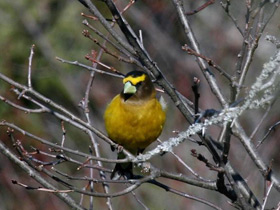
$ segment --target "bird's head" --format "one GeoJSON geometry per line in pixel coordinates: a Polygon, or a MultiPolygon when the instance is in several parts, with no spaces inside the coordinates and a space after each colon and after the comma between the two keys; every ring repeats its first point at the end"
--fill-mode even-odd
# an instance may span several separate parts
{"type": "Polygon", "coordinates": [[[125,101],[128,100],[132,101],[145,100],[150,98],[155,97],[156,92],[153,84],[151,80],[147,74],[141,71],[132,71],[125,75],[124,79],[123,80],[124,88],[121,94],[121,96],[125,101]]]}

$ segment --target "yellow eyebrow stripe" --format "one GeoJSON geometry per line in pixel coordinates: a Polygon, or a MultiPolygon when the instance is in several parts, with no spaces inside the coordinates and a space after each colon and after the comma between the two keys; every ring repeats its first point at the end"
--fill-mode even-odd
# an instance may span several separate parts
{"type": "Polygon", "coordinates": [[[144,73],[142,76],[135,77],[129,76],[123,79],[123,83],[125,84],[126,82],[130,82],[133,84],[131,85],[136,85],[136,84],[145,80],[146,76],[144,73]]]}

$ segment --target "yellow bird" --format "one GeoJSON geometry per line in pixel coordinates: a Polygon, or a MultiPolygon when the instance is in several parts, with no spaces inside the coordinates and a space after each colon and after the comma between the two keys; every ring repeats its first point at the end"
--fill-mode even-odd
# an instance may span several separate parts
{"type": "MultiPolygon", "coordinates": [[[[124,88],[122,92],[113,98],[111,102],[107,107],[104,114],[105,127],[110,138],[116,143],[122,146],[133,154],[138,154],[139,152],[143,152],[146,147],[158,138],[162,131],[166,116],[165,111],[163,107],[156,97],[156,90],[151,80],[147,74],[141,71],[131,71],[123,79],[124,88]]],[[[116,164],[115,168],[111,176],[112,179],[117,179],[123,176],[126,178],[133,178],[132,169],[132,163],[124,163],[122,164],[116,164]]],[[[120,153],[118,159],[124,158],[124,154],[120,153]]]]}

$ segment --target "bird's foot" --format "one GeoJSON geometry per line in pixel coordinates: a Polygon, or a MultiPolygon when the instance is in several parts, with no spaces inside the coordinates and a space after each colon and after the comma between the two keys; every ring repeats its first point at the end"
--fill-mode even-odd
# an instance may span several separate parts
{"type": "Polygon", "coordinates": [[[117,153],[121,153],[123,151],[124,147],[120,145],[118,145],[116,149],[117,149],[117,153]]]}
{"type": "Polygon", "coordinates": [[[151,167],[151,163],[147,162],[143,162],[142,164],[142,168],[141,172],[144,174],[146,174],[150,172],[151,167]]]}
{"type": "Polygon", "coordinates": [[[114,152],[116,149],[118,154],[119,153],[123,151],[123,146],[119,145],[115,146],[111,146],[111,150],[114,152]]]}

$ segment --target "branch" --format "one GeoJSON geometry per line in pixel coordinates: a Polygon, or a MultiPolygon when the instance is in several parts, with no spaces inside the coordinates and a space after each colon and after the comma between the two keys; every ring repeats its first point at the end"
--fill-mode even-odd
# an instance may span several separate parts
{"type": "MultiPolygon", "coordinates": [[[[165,78],[156,64],[150,57],[146,50],[144,48],[141,42],[135,34],[129,25],[121,14],[116,7],[113,1],[109,0],[106,0],[105,2],[110,10],[116,21],[123,33],[126,37],[129,42],[133,47],[137,53],[137,57],[138,56],[140,61],[153,75],[156,79],[156,81],[164,90],[171,98],[175,104],[179,109],[190,124],[193,121],[192,117],[188,111],[188,109],[182,101],[179,95],[171,85],[165,78]]],[[[90,6],[90,4],[87,5],[90,6]]]]}
{"type": "Polygon", "coordinates": [[[31,76],[32,68],[31,69],[32,64],[32,60],[33,58],[35,45],[33,44],[31,47],[29,59],[28,70],[28,87],[31,88],[32,88],[31,80],[31,76]]]}
{"type": "Polygon", "coordinates": [[[189,15],[187,16],[192,15],[193,15],[208,7],[210,5],[215,3],[215,0],[209,0],[201,6],[194,10],[190,12],[187,12],[186,15],[189,15]]]}
{"type": "MultiPolygon", "coordinates": [[[[88,81],[87,87],[85,92],[84,103],[83,110],[84,108],[84,114],[87,120],[87,123],[91,125],[92,125],[89,114],[89,107],[88,109],[89,97],[90,91],[92,87],[94,78],[95,78],[95,73],[93,72],[91,72],[90,77],[88,81]]],[[[88,133],[92,143],[95,153],[98,158],[101,157],[99,147],[99,145],[96,140],[93,133],[91,132],[88,133]]],[[[97,56],[96,57],[96,52],[93,53],[96,60],[100,60],[101,56],[102,57],[104,51],[103,47],[99,52],[97,56]]],[[[113,209],[112,206],[111,199],[109,196],[106,203],[109,209],[111,210],[113,209]]],[[[109,188],[108,184],[104,183],[102,185],[104,189],[105,193],[109,194],[109,188]]],[[[104,171],[100,170],[99,173],[101,179],[105,180],[106,178],[104,171]]],[[[103,167],[103,163],[101,161],[97,161],[97,164],[101,167],[103,167]]],[[[91,204],[90,206],[92,210],[93,208],[93,197],[91,197],[91,204]]],[[[91,168],[90,173],[91,177],[93,177],[93,171],[91,168]]],[[[99,64],[97,63],[93,63],[93,67],[95,67],[99,64]]],[[[91,187],[93,190],[93,182],[90,182],[91,187]]],[[[106,42],[105,40],[103,46],[105,46],[106,42]]]]}
{"type": "Polygon", "coordinates": [[[6,126],[12,128],[29,137],[38,141],[43,144],[50,146],[54,148],[62,150],[70,153],[76,155],[90,159],[98,161],[101,161],[111,163],[120,163],[131,162],[127,159],[121,159],[117,160],[113,159],[101,158],[77,151],[78,150],[73,150],[65,147],[61,147],[61,146],[44,139],[36,136],[24,130],[13,124],[4,121],[0,121],[0,126],[6,126]]]}
{"type": "Polygon", "coordinates": [[[262,144],[269,135],[271,132],[272,131],[279,125],[280,125],[280,121],[277,122],[269,128],[267,132],[264,136],[258,143],[256,147],[257,148],[262,144]]]}
{"type": "MultiPolygon", "coordinates": [[[[189,22],[186,16],[185,17],[185,12],[183,6],[183,4],[181,0],[172,0],[176,8],[182,25],[184,29],[187,40],[191,43],[191,47],[196,53],[201,54],[198,44],[190,26],[189,22]]],[[[207,64],[202,58],[198,57],[197,58],[196,60],[199,66],[209,85],[212,91],[223,106],[227,106],[227,102],[222,93],[218,85],[217,84],[215,77],[210,73],[208,69],[207,64]]]]}
{"type": "MultiPolygon", "coordinates": [[[[103,16],[95,6],[90,0],[83,0],[83,4],[86,4],[86,7],[89,8],[90,12],[98,18],[100,22],[112,36],[117,42],[119,44],[129,52],[130,54],[135,55],[136,55],[135,50],[124,40],[121,37],[112,27],[103,16]]],[[[117,18],[115,17],[114,17],[115,19],[117,18]]]]}
{"type": "MultiPolygon", "coordinates": [[[[0,73],[0,79],[1,79],[14,86],[22,90],[22,93],[28,92],[40,100],[52,107],[60,111],[66,115],[67,117],[59,113],[54,111],[55,110],[48,109],[48,112],[54,115],[58,118],[75,126],[82,130],[87,132],[87,130],[89,130],[93,132],[99,137],[109,144],[110,145],[116,148],[119,146],[115,143],[105,135],[97,129],[91,126],[69,111],[60,105],[59,105],[50,99],[42,95],[36,91],[16,82],[13,80],[0,73]]],[[[129,157],[133,156],[125,149],[123,151],[125,155],[129,157]]]]}
{"type": "Polygon", "coordinates": [[[151,181],[148,182],[152,184],[153,184],[161,188],[162,188],[168,192],[171,192],[175,194],[189,199],[194,200],[196,201],[204,204],[218,210],[223,210],[212,203],[200,198],[193,196],[190,195],[177,190],[170,187],[155,180],[151,180],[151,181]]]}
{"type": "Polygon", "coordinates": [[[59,192],[57,193],[54,194],[57,196],[72,208],[74,209],[83,210],[83,209],[84,208],[79,205],[70,197],[65,193],[62,193],[58,191],[59,190],[52,185],[52,184],[47,181],[37,172],[32,168],[29,166],[24,162],[17,158],[18,157],[14,154],[3,144],[1,138],[0,141],[0,152],[8,158],[26,172],[30,177],[34,179],[39,183],[45,187],[45,188],[53,190],[59,192]]]}
{"type": "Polygon", "coordinates": [[[92,71],[102,74],[104,74],[109,75],[114,77],[123,78],[123,75],[117,74],[116,72],[114,73],[107,72],[93,67],[88,66],[77,61],[70,61],[62,59],[63,58],[56,57],[57,60],[63,63],[65,63],[78,66],[89,70],[92,71]]]}
{"type": "Polygon", "coordinates": [[[211,59],[207,57],[196,52],[190,48],[189,48],[187,44],[185,44],[182,48],[182,50],[186,51],[188,54],[193,55],[197,57],[199,57],[206,61],[207,62],[209,66],[211,66],[217,70],[220,74],[221,75],[225,77],[228,81],[233,82],[232,80],[232,76],[230,75],[226,72],[218,65],[211,59]]]}

